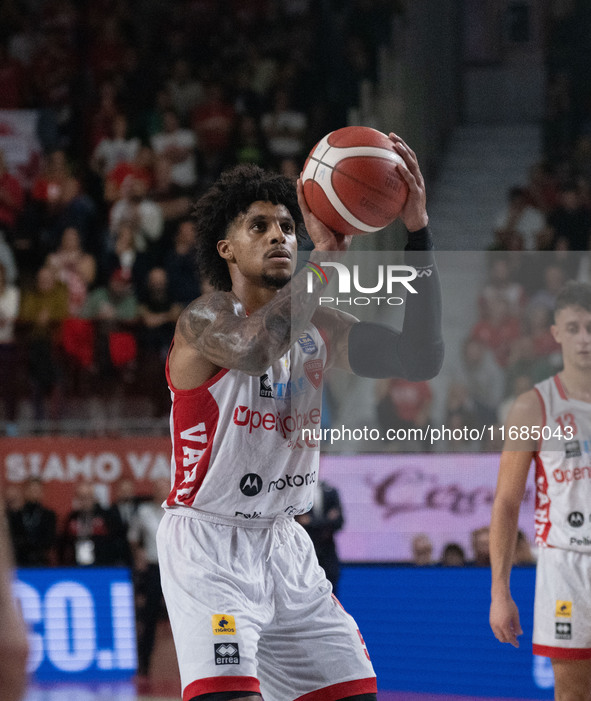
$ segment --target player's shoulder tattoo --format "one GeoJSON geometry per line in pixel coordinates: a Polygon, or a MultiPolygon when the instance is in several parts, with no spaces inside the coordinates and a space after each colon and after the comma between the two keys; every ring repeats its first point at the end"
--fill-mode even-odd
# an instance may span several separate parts
{"type": "Polygon", "coordinates": [[[193,301],[184,309],[179,318],[177,327],[179,332],[189,341],[196,339],[203,333],[204,329],[224,315],[239,317],[247,316],[242,305],[231,292],[215,291],[202,296],[193,301]]]}

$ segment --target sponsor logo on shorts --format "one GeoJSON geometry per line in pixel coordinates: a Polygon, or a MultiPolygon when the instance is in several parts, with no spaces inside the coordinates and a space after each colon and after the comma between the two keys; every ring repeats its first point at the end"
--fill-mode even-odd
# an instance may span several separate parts
{"type": "Polygon", "coordinates": [[[572,618],[572,602],[570,601],[557,600],[555,614],[557,618],[572,618]]]}
{"type": "Polygon", "coordinates": [[[307,333],[302,333],[298,339],[298,343],[301,347],[303,352],[307,354],[312,354],[317,353],[318,349],[313,338],[307,333]]]}
{"type": "Polygon", "coordinates": [[[223,643],[219,644],[214,644],[215,665],[235,664],[239,664],[240,660],[238,644],[230,643],[223,643]]]}
{"type": "Polygon", "coordinates": [[[260,518],[262,514],[262,512],[258,512],[256,511],[252,513],[246,513],[238,511],[235,511],[235,517],[241,516],[245,519],[253,519],[260,518]]]}
{"type": "Polygon", "coordinates": [[[569,514],[567,518],[569,525],[574,528],[580,528],[584,523],[584,516],[581,512],[575,511],[569,514]]]}
{"type": "Polygon", "coordinates": [[[573,441],[565,442],[565,457],[568,458],[580,457],[582,455],[580,443],[577,439],[573,441]]]}
{"type": "Polygon", "coordinates": [[[273,393],[273,389],[267,373],[264,373],[260,378],[260,389],[259,396],[266,398],[272,398],[274,397],[273,393]]]}
{"type": "Polygon", "coordinates": [[[241,478],[240,485],[240,491],[246,496],[250,497],[259,494],[262,488],[263,482],[261,477],[255,473],[248,473],[241,478]]]}
{"type": "Polygon", "coordinates": [[[214,635],[232,635],[236,634],[236,626],[234,617],[232,615],[222,614],[216,614],[212,616],[212,628],[214,635]]]}
{"type": "Polygon", "coordinates": [[[572,639],[572,634],[571,623],[565,622],[555,622],[555,638],[562,640],[568,640],[572,639]]]}

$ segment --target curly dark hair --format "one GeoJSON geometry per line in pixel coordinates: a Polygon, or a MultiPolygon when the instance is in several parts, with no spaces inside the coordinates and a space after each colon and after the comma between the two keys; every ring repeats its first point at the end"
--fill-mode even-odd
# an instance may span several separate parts
{"type": "Polygon", "coordinates": [[[202,275],[218,290],[231,291],[231,279],[226,261],[217,252],[217,242],[226,237],[228,228],[238,215],[247,211],[250,205],[256,201],[266,201],[276,204],[282,204],[287,208],[295,223],[298,242],[304,240],[306,235],[301,211],[298,205],[295,183],[287,177],[267,172],[254,164],[241,164],[224,172],[205,194],[198,199],[194,206],[193,215],[196,221],[196,241],[195,248],[198,265],[202,275]]]}

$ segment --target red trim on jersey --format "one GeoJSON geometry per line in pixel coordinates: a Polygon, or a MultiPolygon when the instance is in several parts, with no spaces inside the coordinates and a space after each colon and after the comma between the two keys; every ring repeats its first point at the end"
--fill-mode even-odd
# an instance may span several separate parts
{"type": "MultiPolygon", "coordinates": [[[[543,438],[541,434],[538,443],[537,451],[534,456],[535,466],[535,483],[536,487],[535,502],[535,522],[536,544],[546,544],[548,535],[552,525],[549,517],[550,511],[550,500],[548,496],[548,481],[544,465],[539,453],[543,445],[543,438]]],[[[542,427],[547,426],[547,414],[544,399],[540,391],[535,386],[534,389],[539,399],[542,411],[542,427]]],[[[555,375],[555,379],[559,376],[555,375]]]]}
{"type": "Polygon", "coordinates": [[[558,374],[553,377],[558,392],[560,396],[563,400],[568,400],[568,398],[564,387],[560,378],[558,374]]]}
{"type": "Polygon", "coordinates": [[[173,396],[171,415],[172,429],[171,433],[174,468],[174,483],[166,505],[182,504],[192,506],[209,468],[214,439],[219,418],[219,406],[209,391],[210,387],[220,380],[230,370],[222,368],[209,380],[195,388],[182,390],[175,388],[170,378],[169,359],[173,344],[171,344],[166,363],[166,377],[173,396]]]}
{"type": "Polygon", "coordinates": [[[183,701],[191,701],[194,697],[205,694],[210,693],[230,691],[243,691],[261,693],[259,681],[256,678],[248,676],[220,676],[206,678],[194,681],[185,687],[182,697],[183,701]]]}
{"type": "Polygon", "coordinates": [[[535,504],[535,523],[536,543],[545,545],[552,525],[550,518],[550,507],[551,501],[548,495],[548,481],[545,468],[539,454],[535,454],[535,483],[536,487],[535,504]]]}
{"type": "Polygon", "coordinates": [[[209,468],[214,439],[219,419],[219,406],[206,387],[202,386],[192,391],[189,398],[185,395],[179,396],[174,394],[172,410],[174,477],[174,484],[167,502],[168,505],[181,504],[192,506],[209,468]]]}
{"type": "Polygon", "coordinates": [[[351,696],[362,694],[377,693],[377,684],[376,677],[339,683],[300,696],[294,701],[336,701],[351,696]]]}
{"type": "Polygon", "coordinates": [[[211,378],[197,387],[190,389],[179,389],[175,388],[170,377],[169,362],[170,354],[174,344],[173,340],[169,349],[165,366],[165,371],[167,382],[169,387],[175,394],[182,395],[188,395],[194,392],[208,388],[214,384],[224,376],[230,369],[222,368],[211,378]]]}
{"type": "Polygon", "coordinates": [[[591,648],[563,648],[533,644],[533,654],[546,657],[571,660],[582,660],[591,659],[591,648]]]}

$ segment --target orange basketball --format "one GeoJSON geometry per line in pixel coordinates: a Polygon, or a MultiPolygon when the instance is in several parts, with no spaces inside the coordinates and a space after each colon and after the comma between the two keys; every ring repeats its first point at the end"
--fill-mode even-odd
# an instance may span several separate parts
{"type": "Polygon", "coordinates": [[[302,178],[305,199],[311,211],[330,229],[341,234],[369,234],[380,230],[396,219],[404,205],[408,194],[408,187],[396,166],[404,161],[396,151],[392,142],[386,135],[372,128],[354,126],[339,129],[326,135],[311,151],[305,163],[302,178]]]}

